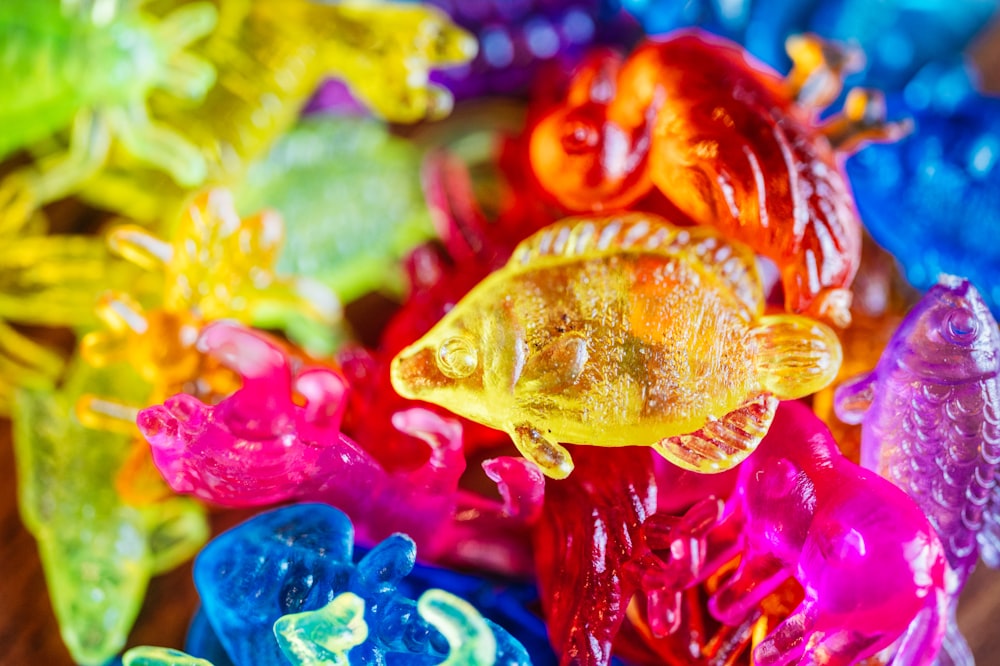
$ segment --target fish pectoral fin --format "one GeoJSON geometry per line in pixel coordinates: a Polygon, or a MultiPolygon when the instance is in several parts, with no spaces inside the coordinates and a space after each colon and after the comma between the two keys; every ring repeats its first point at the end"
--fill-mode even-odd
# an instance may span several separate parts
{"type": "Polygon", "coordinates": [[[701,473],[715,473],[725,471],[734,467],[750,455],[768,431],[778,404],[778,399],[769,394],[761,394],[719,419],[713,419],[696,432],[666,438],[652,445],[653,449],[668,461],[682,468],[701,473]]]}
{"type": "Polygon", "coordinates": [[[572,332],[563,334],[547,344],[540,350],[528,358],[515,385],[515,392],[547,392],[562,391],[575,384],[583,372],[589,357],[586,339],[579,333],[572,332]]]}
{"type": "Polygon", "coordinates": [[[571,455],[566,448],[549,439],[530,423],[521,423],[512,427],[509,432],[515,445],[524,457],[538,466],[545,475],[554,479],[564,479],[571,473],[574,467],[571,455]]]}
{"type": "Polygon", "coordinates": [[[849,379],[836,388],[834,396],[834,410],[837,417],[846,424],[856,425],[861,423],[864,415],[871,405],[874,397],[875,373],[869,372],[849,379]]]}

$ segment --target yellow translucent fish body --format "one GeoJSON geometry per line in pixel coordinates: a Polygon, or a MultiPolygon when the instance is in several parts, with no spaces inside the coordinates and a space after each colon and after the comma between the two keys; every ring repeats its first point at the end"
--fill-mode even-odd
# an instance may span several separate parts
{"type": "Polygon", "coordinates": [[[804,396],[830,383],[840,365],[840,346],[833,331],[803,316],[763,316],[763,294],[753,255],[747,249],[729,244],[706,228],[679,229],[652,215],[628,214],[614,217],[566,219],[530,237],[517,248],[508,264],[478,285],[423,338],[400,353],[392,365],[393,385],[405,397],[433,402],[481,423],[508,431],[521,452],[554,478],[563,478],[573,469],[569,454],[558,442],[607,446],[649,445],[677,465],[703,472],[726,470],[746,458],[767,431],[778,400],[804,396]]]}

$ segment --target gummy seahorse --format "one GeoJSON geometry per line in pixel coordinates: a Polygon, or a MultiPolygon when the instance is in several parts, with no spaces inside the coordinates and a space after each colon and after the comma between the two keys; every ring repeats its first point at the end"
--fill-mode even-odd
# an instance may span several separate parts
{"type": "Polygon", "coordinates": [[[840,73],[852,66],[851,53],[807,38],[789,40],[789,48],[798,65],[786,79],[750,58],[739,45],[695,33],[683,33],[664,40],[646,42],[625,59],[611,52],[595,52],[576,74],[565,101],[544,116],[532,130],[530,149],[532,166],[543,187],[565,206],[575,211],[607,211],[630,206],[655,188],[695,222],[718,227],[723,233],[773,260],[781,269],[787,309],[819,316],[844,327],[850,322],[850,284],[860,263],[861,227],[837,153],[855,147],[860,140],[897,135],[900,127],[883,124],[879,97],[856,90],[849,95],[843,115],[820,125],[816,115],[840,92],[840,73]]]}
{"type": "Polygon", "coordinates": [[[1000,335],[995,321],[976,289],[963,279],[946,276],[921,299],[897,329],[873,371],[849,381],[836,390],[835,405],[838,416],[849,423],[862,423],[861,462],[907,492],[926,514],[944,544],[950,570],[949,590],[952,606],[945,648],[954,663],[971,663],[972,657],[956,625],[954,614],[958,596],[976,564],[982,548],[985,561],[996,567],[1000,562],[995,554],[1000,543],[996,509],[1000,502],[996,487],[997,467],[1000,463],[1000,335]]]}
{"type": "Polygon", "coordinates": [[[525,457],[537,463],[552,478],[564,478],[572,469],[571,457],[559,442],[609,446],[649,445],[674,463],[698,471],[722,471],[745,459],[767,431],[777,399],[807,395],[831,382],[840,364],[840,345],[831,329],[797,315],[763,316],[763,295],[751,253],[726,243],[709,228],[680,229],[655,216],[628,214],[617,217],[568,219],[542,230],[519,245],[508,264],[477,285],[428,334],[395,357],[391,370],[394,388],[405,397],[437,403],[468,418],[507,431],[525,457]]]}

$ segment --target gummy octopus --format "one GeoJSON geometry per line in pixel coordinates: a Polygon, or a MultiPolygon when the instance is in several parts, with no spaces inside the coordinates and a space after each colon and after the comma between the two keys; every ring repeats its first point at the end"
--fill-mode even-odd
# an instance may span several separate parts
{"type": "Polygon", "coordinates": [[[531,164],[543,188],[573,211],[608,211],[631,206],[655,189],[693,221],[719,228],[727,237],[744,243],[775,262],[781,270],[787,308],[845,326],[850,323],[850,284],[860,263],[861,227],[838,156],[866,139],[891,138],[901,133],[902,125],[886,125],[879,95],[852,90],[843,114],[820,125],[817,115],[840,91],[840,74],[854,66],[852,55],[812,38],[790,38],[788,48],[797,65],[786,79],[752,59],[736,44],[696,33],[678,33],[661,41],[645,41],[625,60],[612,51],[595,51],[574,76],[565,100],[541,118],[532,130],[530,145],[531,164]]]}
{"type": "Polygon", "coordinates": [[[396,356],[391,369],[393,385],[402,396],[436,403],[475,421],[507,431],[522,454],[552,478],[564,478],[572,471],[572,458],[560,442],[608,446],[649,445],[673,463],[697,471],[723,471],[745,459],[767,431],[778,399],[805,396],[832,381],[840,364],[840,346],[834,333],[823,325],[798,315],[763,316],[763,293],[751,254],[722,240],[709,228],[679,229],[654,216],[627,213],[621,216],[569,219],[542,230],[521,243],[506,266],[490,275],[470,292],[425,336],[396,356]]]}

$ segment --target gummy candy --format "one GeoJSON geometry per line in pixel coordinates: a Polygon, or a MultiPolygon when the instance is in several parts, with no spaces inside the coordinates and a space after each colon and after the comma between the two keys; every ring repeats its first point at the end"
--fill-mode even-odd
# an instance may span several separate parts
{"type": "Polygon", "coordinates": [[[101,12],[88,15],[84,6],[69,9],[74,4],[52,0],[9,0],[0,7],[0,77],[7,89],[0,119],[5,130],[0,141],[0,160],[19,149],[28,148],[72,126],[70,145],[66,154],[19,171],[0,187],[0,222],[15,209],[17,216],[67,195],[103,165],[108,156],[113,136],[137,161],[164,170],[179,183],[189,186],[199,183],[206,175],[205,163],[195,148],[175,129],[147,117],[146,101],[155,87],[188,101],[200,99],[215,80],[212,67],[187,48],[214,28],[217,10],[207,2],[190,3],[159,20],[127,3],[110,4],[101,12]],[[9,208],[12,201],[28,201],[28,207],[9,208]]]}
{"type": "Polygon", "coordinates": [[[741,466],[732,508],[741,524],[742,559],[735,575],[722,584],[709,601],[713,615],[727,624],[736,624],[762,599],[788,577],[795,577],[805,589],[805,600],[753,650],[755,663],[763,666],[799,661],[847,665],[875,654],[900,639],[894,664],[933,664],[944,632],[947,602],[944,548],[921,510],[900,490],[873,473],[844,459],[823,423],[803,403],[785,402],[780,405],[770,431],[756,451],[741,466]]]}
{"type": "Polygon", "coordinates": [[[328,367],[296,361],[269,338],[229,322],[216,322],[205,327],[197,343],[201,351],[242,376],[243,386],[211,407],[191,395],[181,394],[139,412],[137,424],[150,444],[154,463],[174,490],[227,506],[256,506],[291,500],[325,501],[349,513],[366,536],[380,538],[395,530],[404,529],[425,544],[441,523],[451,516],[459,477],[465,469],[458,426],[418,407],[394,414],[392,423],[428,444],[433,452],[424,465],[388,474],[366,450],[340,432],[347,388],[344,378],[328,367]]]}
{"type": "Polygon", "coordinates": [[[277,210],[285,221],[285,240],[274,271],[315,279],[331,288],[343,302],[349,302],[371,290],[384,287],[398,289],[401,277],[397,261],[413,246],[432,237],[433,229],[420,187],[419,176],[420,153],[413,145],[388,133],[384,125],[369,119],[316,116],[303,119],[280,139],[265,159],[255,162],[233,192],[239,209],[248,212],[269,208],[277,210]]]}
{"type": "Polygon", "coordinates": [[[573,468],[570,455],[558,442],[611,446],[648,445],[676,464],[699,471],[721,471],[745,459],[766,432],[777,398],[805,396],[830,382],[840,365],[840,345],[832,331],[820,324],[795,315],[763,316],[761,286],[751,254],[728,244],[707,228],[679,229],[652,215],[627,214],[617,217],[570,219],[549,227],[520,244],[509,263],[477,286],[419,341],[401,352],[392,363],[393,386],[405,397],[437,403],[474,420],[508,431],[521,453],[553,478],[565,478],[573,468]]]}
{"type": "MultiPolygon", "coordinates": [[[[438,633],[441,605],[428,623],[417,604],[399,595],[396,587],[415,565],[415,546],[407,536],[395,534],[376,546],[356,564],[352,563],[353,531],[349,519],[337,509],[323,504],[299,504],[264,513],[212,540],[196,559],[194,575],[207,618],[235,664],[285,664],[271,627],[283,616],[302,614],[282,621],[274,630],[289,638],[284,626],[320,621],[337,612],[336,607],[324,613],[321,609],[339,597],[349,616],[363,617],[367,635],[358,639],[350,658],[378,664],[384,659],[401,658],[400,663],[429,663],[423,659],[405,660],[404,655],[445,656],[456,638],[438,633]],[[344,593],[352,593],[354,600],[338,596],[344,593]]],[[[499,663],[530,664],[525,651],[498,626],[485,622],[494,635],[494,655],[499,663]]]]}
{"type": "Polygon", "coordinates": [[[861,462],[907,492],[923,510],[942,541],[951,572],[948,590],[951,604],[945,650],[955,663],[971,662],[972,657],[957,628],[954,614],[957,600],[982,551],[985,562],[1000,567],[1000,524],[997,520],[1000,495],[996,490],[996,473],[1000,458],[1000,337],[996,323],[976,289],[964,280],[945,275],[916,305],[896,331],[874,370],[837,387],[835,406],[839,417],[850,423],[862,423],[861,462]]]}
{"type": "Polygon", "coordinates": [[[1000,207],[1000,99],[973,95],[953,109],[933,105],[920,109],[907,105],[918,131],[896,144],[873,146],[846,162],[866,227],[874,239],[900,262],[910,283],[922,291],[932,287],[941,273],[960,275],[972,281],[995,315],[1000,315],[1000,285],[996,279],[1000,266],[1000,255],[994,242],[1000,207]]]}
{"type": "Polygon", "coordinates": [[[790,63],[782,48],[786,38],[794,34],[811,32],[828,39],[852,42],[866,53],[865,69],[850,82],[887,90],[900,90],[924,64],[950,57],[963,50],[986,25],[998,6],[997,0],[980,0],[958,3],[939,0],[865,2],[853,0],[747,0],[736,3],[707,0],[679,3],[672,0],[622,0],[623,7],[640,21],[648,35],[663,35],[675,29],[696,26],[742,44],[756,57],[779,71],[785,71],[790,63]]]}
{"type": "Polygon", "coordinates": [[[837,154],[864,140],[895,137],[903,127],[884,123],[877,95],[855,91],[849,97],[843,114],[820,125],[815,116],[840,91],[840,71],[850,66],[850,53],[807,38],[789,40],[789,48],[798,65],[785,80],[750,58],[740,46],[696,33],[684,33],[659,41],[645,42],[625,60],[610,52],[594,53],[575,74],[567,98],[541,119],[532,131],[530,150],[532,166],[543,187],[563,205],[575,211],[599,211],[627,207],[655,188],[693,221],[718,227],[731,239],[741,241],[775,262],[781,270],[787,309],[825,318],[841,327],[849,324],[850,285],[860,262],[861,241],[860,224],[837,154]]]}
{"type": "MultiPolygon", "coordinates": [[[[451,96],[446,90],[428,82],[429,69],[464,63],[476,54],[476,42],[437,9],[415,4],[376,2],[330,4],[303,0],[286,0],[278,4],[266,2],[221,2],[218,28],[193,51],[216,67],[218,78],[199,105],[183,104],[161,95],[153,95],[150,106],[151,117],[175,129],[204,161],[203,175],[195,184],[235,186],[251,162],[265,155],[276,140],[296,122],[298,115],[325,76],[334,75],[346,79],[352,92],[375,111],[392,121],[409,122],[446,115],[451,109],[451,96]]],[[[159,174],[121,155],[117,157],[89,183],[82,195],[96,204],[139,220],[156,220],[187,192],[159,174]]]]}
{"type": "Polygon", "coordinates": [[[151,576],[174,567],[191,556],[207,538],[208,529],[202,508],[188,499],[174,498],[139,509],[125,504],[114,490],[111,482],[128,450],[127,436],[84,428],[73,415],[74,404],[82,390],[102,390],[127,393],[139,382],[122,369],[111,372],[76,364],[63,391],[32,389],[18,392],[14,406],[14,441],[18,472],[19,505],[24,522],[37,540],[46,578],[63,639],[77,663],[95,666],[106,662],[122,648],[138,612],[151,576]]]}
{"type": "Polygon", "coordinates": [[[606,451],[581,447],[574,452],[578,468],[568,479],[547,482],[542,517],[535,531],[536,564],[542,601],[552,642],[564,665],[593,666],[609,664],[612,640],[624,618],[629,601],[638,588],[638,581],[628,576],[624,566],[633,556],[633,546],[642,523],[655,509],[656,488],[650,452],[625,448],[606,451]]]}

